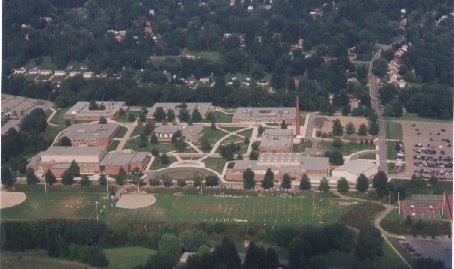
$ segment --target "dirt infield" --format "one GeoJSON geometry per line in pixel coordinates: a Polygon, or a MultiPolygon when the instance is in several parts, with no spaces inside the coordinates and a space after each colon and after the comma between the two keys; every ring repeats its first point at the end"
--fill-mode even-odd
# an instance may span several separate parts
{"type": "Polygon", "coordinates": [[[12,207],[21,203],[25,201],[26,200],[26,196],[25,193],[21,192],[1,192],[0,195],[0,201],[1,201],[0,205],[0,209],[11,207],[12,207]]]}
{"type": "Polygon", "coordinates": [[[156,200],[155,196],[148,194],[126,194],[121,196],[119,200],[116,204],[116,207],[122,208],[133,209],[145,207],[152,205],[156,202],[156,200]]]}

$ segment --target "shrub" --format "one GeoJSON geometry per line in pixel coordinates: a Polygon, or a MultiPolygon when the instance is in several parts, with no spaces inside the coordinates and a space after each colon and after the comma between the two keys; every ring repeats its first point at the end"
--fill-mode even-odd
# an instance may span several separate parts
{"type": "Polygon", "coordinates": [[[187,185],[185,180],[180,178],[181,179],[177,179],[177,185],[181,187],[183,187],[187,185]]]}
{"type": "Polygon", "coordinates": [[[160,184],[160,180],[156,178],[151,178],[149,181],[150,186],[159,186],[160,184]]]}
{"type": "Polygon", "coordinates": [[[171,179],[169,178],[167,178],[163,180],[163,183],[165,187],[169,187],[173,185],[173,183],[171,179]]]}

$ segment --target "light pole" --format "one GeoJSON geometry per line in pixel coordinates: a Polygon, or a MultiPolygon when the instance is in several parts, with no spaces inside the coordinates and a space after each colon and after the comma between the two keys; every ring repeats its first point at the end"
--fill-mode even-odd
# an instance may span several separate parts
{"type": "Polygon", "coordinates": [[[133,173],[136,175],[137,179],[137,192],[141,191],[140,190],[140,187],[139,176],[137,176],[141,173],[139,172],[141,171],[137,170],[133,173]]]}
{"type": "Polygon", "coordinates": [[[96,202],[96,216],[97,222],[99,220],[98,209],[98,203],[100,202],[96,201],[95,204],[96,202]]]}

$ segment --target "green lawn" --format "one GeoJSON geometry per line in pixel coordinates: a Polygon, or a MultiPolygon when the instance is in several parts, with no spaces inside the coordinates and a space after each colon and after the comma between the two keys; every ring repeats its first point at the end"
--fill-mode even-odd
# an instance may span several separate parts
{"type": "Polygon", "coordinates": [[[225,127],[221,128],[227,131],[232,132],[233,132],[237,131],[241,129],[243,129],[243,127],[225,127]]]}
{"type": "Polygon", "coordinates": [[[61,108],[59,110],[58,108],[56,113],[50,122],[54,124],[64,126],[65,128],[65,120],[63,118],[63,114],[69,109],[65,109],[61,108]]]}
{"type": "MultiPolygon", "coordinates": [[[[171,193],[154,193],[158,201],[153,206],[132,210],[113,207],[113,202],[103,198],[105,193],[95,186],[89,187],[71,188],[53,187],[52,191],[44,193],[42,186],[36,187],[20,186],[19,190],[26,192],[27,200],[22,204],[14,207],[1,210],[2,220],[34,220],[46,218],[96,219],[95,206],[95,201],[100,201],[100,206],[106,206],[105,213],[99,216],[101,220],[115,227],[126,227],[131,224],[150,221],[169,222],[221,222],[234,223],[236,218],[254,224],[280,224],[299,225],[310,224],[317,225],[333,223],[352,206],[342,206],[335,202],[343,201],[337,198],[316,198],[317,208],[313,208],[313,195],[320,197],[318,193],[309,193],[289,198],[280,198],[273,195],[257,196],[255,192],[238,192],[238,198],[228,197],[214,197],[214,193],[226,192],[222,190],[209,192],[202,196],[197,194],[176,196],[171,193]],[[84,189],[88,191],[80,192],[84,189]]],[[[171,188],[165,188],[171,191],[171,188]]]]}
{"type": "Polygon", "coordinates": [[[183,53],[186,54],[196,56],[214,62],[218,62],[221,57],[221,56],[218,52],[214,51],[200,51],[184,50],[183,53]]]}
{"type": "Polygon", "coordinates": [[[227,161],[223,158],[207,157],[203,162],[205,163],[205,167],[210,168],[220,173],[222,173],[224,167],[226,162],[227,161]]]}
{"type": "Polygon", "coordinates": [[[175,148],[173,144],[169,142],[170,143],[164,143],[160,142],[157,144],[152,144],[148,147],[140,147],[139,144],[140,140],[138,136],[135,138],[129,139],[126,143],[124,148],[127,149],[132,149],[136,151],[143,152],[151,152],[151,149],[154,148],[158,149],[160,153],[166,153],[175,150],[175,148]]]}
{"type": "Polygon", "coordinates": [[[167,167],[172,163],[176,161],[176,158],[174,157],[168,156],[169,160],[169,164],[162,164],[159,158],[155,158],[153,162],[150,167],[151,170],[156,170],[158,169],[167,167]]]}
{"type": "Polygon", "coordinates": [[[121,115],[117,116],[115,120],[119,122],[132,122],[128,120],[128,114],[133,114],[137,119],[137,117],[140,113],[140,111],[129,111],[127,112],[123,115],[121,115]]]}
{"type": "Polygon", "coordinates": [[[376,154],[374,153],[366,153],[368,154],[364,154],[358,157],[358,159],[363,159],[376,160],[376,154]]]}
{"type": "Polygon", "coordinates": [[[158,178],[162,179],[169,178],[173,180],[181,179],[188,180],[192,180],[195,178],[203,179],[204,175],[198,172],[197,172],[186,170],[183,171],[170,171],[163,173],[158,176],[158,178]]]}
{"type": "Polygon", "coordinates": [[[48,125],[45,130],[45,133],[50,137],[53,139],[64,129],[64,127],[48,125]]]}
{"type": "Polygon", "coordinates": [[[144,128],[139,126],[136,126],[131,134],[131,137],[137,136],[141,134],[143,132],[144,128]]]}
{"type": "Polygon", "coordinates": [[[124,248],[103,249],[106,256],[109,261],[109,266],[106,268],[112,269],[116,269],[131,268],[136,265],[145,264],[150,255],[153,255],[156,251],[152,249],[149,249],[141,247],[122,247],[124,248]]]}
{"type": "Polygon", "coordinates": [[[108,151],[112,151],[116,150],[120,142],[119,140],[115,140],[109,145],[108,150],[108,151]]]}
{"type": "MultiPolygon", "coordinates": [[[[232,122],[233,114],[226,114],[222,112],[216,111],[218,112],[212,112],[209,114],[213,115],[214,121],[216,123],[230,123],[232,122]]],[[[210,121],[205,119],[201,122],[212,122],[210,121]]]]}
{"type": "Polygon", "coordinates": [[[120,129],[116,136],[116,138],[123,138],[126,133],[128,129],[129,128],[123,127],[125,126],[120,126],[120,129]]]}
{"type": "Polygon", "coordinates": [[[357,144],[344,143],[343,142],[342,147],[334,147],[332,142],[321,142],[319,145],[323,146],[321,147],[332,152],[333,151],[338,151],[342,153],[342,155],[349,155],[352,153],[360,151],[365,150],[375,149],[375,145],[357,144]]]}
{"type": "Polygon", "coordinates": [[[243,135],[244,137],[251,138],[253,130],[252,128],[250,129],[248,129],[244,131],[242,131],[236,134],[240,135],[243,135]]]}
{"type": "Polygon", "coordinates": [[[383,268],[404,269],[408,268],[401,259],[400,259],[386,242],[383,243],[384,256],[383,256],[372,261],[362,261],[355,255],[354,250],[348,253],[341,252],[337,251],[332,251],[327,254],[323,255],[328,265],[333,267],[340,268],[383,268]]]}
{"type": "Polygon", "coordinates": [[[72,269],[81,269],[88,268],[87,265],[79,262],[66,260],[62,259],[52,258],[48,257],[47,254],[35,255],[29,251],[23,252],[16,252],[2,253],[0,260],[0,267],[4,268],[13,269],[59,269],[63,268],[72,269]]]}
{"type": "Polygon", "coordinates": [[[402,140],[403,138],[403,136],[402,127],[400,123],[391,122],[387,122],[386,125],[386,137],[387,139],[391,139],[402,140]]]}
{"type": "Polygon", "coordinates": [[[292,152],[295,153],[302,153],[304,152],[306,148],[311,148],[312,146],[312,142],[309,141],[309,142],[298,144],[293,144],[292,148],[292,152]]]}
{"type": "MultiPolygon", "coordinates": [[[[203,136],[207,137],[211,145],[215,144],[216,142],[226,135],[226,133],[218,129],[214,130],[210,128],[212,127],[204,127],[203,130],[203,136]]],[[[195,145],[200,146],[200,140],[196,143],[194,143],[195,145]]],[[[207,152],[209,152],[208,150],[207,152]]]]}
{"type": "Polygon", "coordinates": [[[396,160],[397,156],[397,152],[395,148],[396,144],[396,141],[387,141],[387,159],[390,160],[396,160]]]}
{"type": "Polygon", "coordinates": [[[446,120],[430,118],[419,117],[417,114],[413,113],[407,113],[407,114],[401,117],[384,117],[384,119],[389,121],[392,120],[399,120],[418,121],[437,122],[448,122],[446,123],[452,122],[452,119],[448,120],[446,120]]]}

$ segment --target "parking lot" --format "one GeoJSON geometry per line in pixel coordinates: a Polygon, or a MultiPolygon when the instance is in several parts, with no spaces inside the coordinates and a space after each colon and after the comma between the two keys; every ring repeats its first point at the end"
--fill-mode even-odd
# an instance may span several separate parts
{"type": "Polygon", "coordinates": [[[12,127],[18,130],[21,119],[35,108],[41,108],[45,111],[49,109],[55,105],[52,102],[44,100],[34,99],[25,97],[2,94],[1,97],[1,109],[2,125],[5,120],[7,121],[1,128],[1,133],[4,134],[12,127]]]}
{"type": "Polygon", "coordinates": [[[403,240],[399,240],[402,245],[412,256],[416,258],[421,257],[429,257],[440,260],[444,261],[447,268],[451,268],[452,260],[452,246],[451,239],[444,237],[438,237],[434,239],[430,238],[420,238],[408,237],[403,240]]]}
{"type": "Polygon", "coordinates": [[[439,123],[431,122],[409,121],[400,121],[403,131],[406,160],[406,176],[410,176],[413,174],[421,175],[428,179],[433,174],[441,180],[452,180],[453,176],[452,162],[453,158],[451,141],[453,136],[452,123],[439,123]]]}

